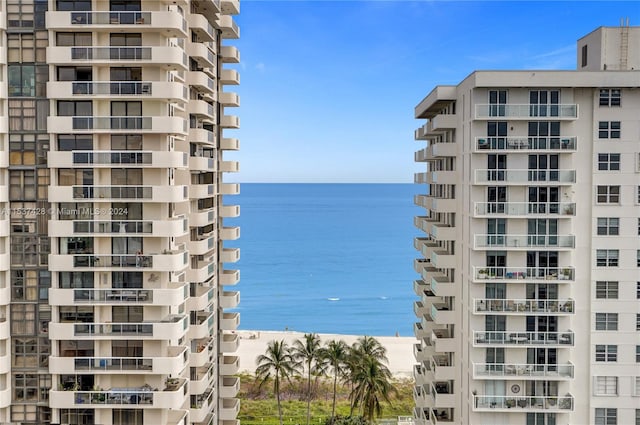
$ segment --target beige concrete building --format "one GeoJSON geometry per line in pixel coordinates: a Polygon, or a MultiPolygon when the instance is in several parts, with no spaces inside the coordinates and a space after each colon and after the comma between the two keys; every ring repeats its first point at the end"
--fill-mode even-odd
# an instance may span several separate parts
{"type": "Polygon", "coordinates": [[[427,120],[414,136],[428,145],[414,155],[416,161],[425,163],[426,172],[416,174],[415,183],[426,184],[426,194],[415,197],[416,204],[425,208],[424,216],[415,217],[415,225],[426,234],[415,239],[415,247],[423,255],[414,262],[420,277],[413,286],[417,295],[415,333],[419,343],[415,345],[415,417],[418,424],[553,425],[582,424],[640,424],[640,88],[640,27],[601,27],[578,41],[576,71],[475,71],[457,85],[437,87],[415,107],[415,118],[427,120]]]}
{"type": "Polygon", "coordinates": [[[240,125],[227,108],[239,106],[238,96],[224,87],[240,83],[238,73],[224,65],[239,62],[239,53],[227,40],[239,38],[239,30],[232,16],[239,13],[239,0],[4,0],[0,6],[0,236],[0,424],[206,424],[235,425],[239,407],[236,351],[239,314],[225,311],[238,305],[239,293],[229,288],[239,281],[239,271],[222,267],[239,259],[239,251],[223,244],[239,237],[239,228],[225,226],[225,218],[238,216],[239,207],[222,202],[239,191],[238,185],[223,182],[224,173],[238,171],[238,162],[225,160],[224,151],[238,150],[238,141],[224,132],[240,125]]]}

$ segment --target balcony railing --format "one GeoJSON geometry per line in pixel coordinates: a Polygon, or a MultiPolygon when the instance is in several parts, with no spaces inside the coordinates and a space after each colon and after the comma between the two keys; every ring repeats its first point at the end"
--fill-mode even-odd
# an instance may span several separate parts
{"type": "Polygon", "coordinates": [[[151,199],[153,194],[153,188],[150,186],[94,186],[87,185],[83,186],[73,186],[73,199],[94,199],[98,198],[119,199],[151,199]]]}
{"type": "Polygon", "coordinates": [[[74,301],[81,302],[140,302],[149,303],[153,302],[153,290],[149,289],[78,289],[74,289],[74,301]]]}
{"type": "Polygon", "coordinates": [[[89,24],[108,25],[115,24],[130,25],[151,25],[151,12],[127,11],[123,12],[107,11],[104,12],[71,12],[71,23],[75,25],[85,25],[89,24]]]}
{"type": "Polygon", "coordinates": [[[101,117],[97,116],[74,116],[72,119],[72,126],[74,130],[102,129],[121,130],[148,130],[152,129],[153,120],[152,117],[134,116],[105,116],[101,117]]]}
{"type": "Polygon", "coordinates": [[[537,378],[574,378],[574,366],[572,363],[557,365],[559,364],[516,364],[510,363],[506,364],[486,363],[473,363],[473,372],[475,377],[493,377],[497,378],[508,377],[524,378],[528,377],[537,378]]]}
{"type": "Polygon", "coordinates": [[[73,163],[78,164],[152,164],[152,151],[105,151],[101,152],[97,151],[73,151],[73,163]]]}
{"type": "Polygon", "coordinates": [[[541,215],[562,215],[571,216],[575,215],[575,203],[557,202],[546,202],[542,203],[532,202],[475,202],[475,215],[506,215],[525,216],[538,214],[541,215]]]}
{"type": "Polygon", "coordinates": [[[575,280],[575,271],[573,267],[566,267],[562,268],[558,267],[474,267],[474,273],[475,279],[484,280],[494,279],[507,280],[518,280],[522,279],[531,280],[575,280]]]}
{"type": "Polygon", "coordinates": [[[549,169],[545,170],[513,169],[477,169],[475,172],[475,181],[477,184],[491,182],[520,183],[547,182],[570,183],[575,183],[576,179],[576,174],[575,170],[555,170],[549,169]]]}
{"type": "Polygon", "coordinates": [[[476,104],[476,118],[504,117],[517,118],[543,118],[547,117],[568,118],[577,118],[578,108],[576,104],[476,104]]]}
{"type": "Polygon", "coordinates": [[[572,346],[574,343],[574,334],[572,331],[558,332],[548,332],[492,331],[474,331],[474,343],[480,345],[561,345],[572,346]]]}
{"type": "Polygon", "coordinates": [[[153,256],[147,255],[132,255],[73,255],[73,267],[126,267],[149,268],[153,267],[153,256]]]}
{"type": "Polygon", "coordinates": [[[494,234],[482,235],[474,235],[475,248],[492,248],[496,247],[511,248],[527,248],[536,247],[549,248],[553,247],[558,248],[573,248],[575,245],[575,235],[522,235],[500,234],[494,234]]]}
{"type": "Polygon", "coordinates": [[[75,95],[140,95],[146,95],[150,96],[152,93],[152,82],[125,81],[123,82],[97,82],[90,81],[86,82],[72,82],[72,93],[75,95]]]}
{"type": "Polygon", "coordinates": [[[87,358],[74,358],[74,364],[75,370],[118,371],[129,371],[152,370],[153,364],[153,358],[125,357],[105,357],[101,358],[97,357],[89,357],[87,358]]]}
{"type": "Polygon", "coordinates": [[[128,335],[139,336],[153,336],[154,324],[167,324],[183,322],[184,329],[188,328],[188,317],[181,315],[171,315],[162,320],[151,323],[78,323],[74,324],[74,335],[79,336],[124,336],[128,335]]]}
{"type": "Polygon", "coordinates": [[[135,60],[152,60],[152,47],[71,47],[71,60],[135,60]]]}
{"type": "Polygon", "coordinates": [[[516,150],[547,150],[572,151],[576,151],[577,137],[480,137],[476,139],[476,151],[516,150]]]}
{"type": "Polygon", "coordinates": [[[562,396],[523,396],[519,397],[511,396],[474,395],[474,410],[491,409],[498,409],[527,410],[538,411],[542,410],[565,411],[573,411],[574,399],[572,395],[562,396]]]}
{"type": "Polygon", "coordinates": [[[490,314],[497,313],[521,313],[525,314],[538,313],[574,313],[575,304],[573,299],[479,299],[474,299],[474,312],[479,313],[486,313],[490,314]]]}

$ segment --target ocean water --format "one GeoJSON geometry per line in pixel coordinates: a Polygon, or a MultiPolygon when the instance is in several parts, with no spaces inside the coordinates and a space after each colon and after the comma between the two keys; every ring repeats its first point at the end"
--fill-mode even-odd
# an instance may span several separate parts
{"type": "Polygon", "coordinates": [[[412,218],[421,212],[413,203],[413,197],[420,189],[412,184],[241,184],[241,194],[233,198],[233,203],[241,205],[241,217],[225,221],[225,225],[241,225],[241,238],[229,246],[241,247],[241,260],[228,268],[240,267],[242,280],[232,289],[241,291],[241,301],[238,309],[241,313],[241,329],[282,330],[286,329],[307,332],[354,334],[411,336],[415,319],[412,304],[415,299],[412,282],[417,278],[412,266],[416,253],[413,247],[413,237],[417,234],[412,218]]]}

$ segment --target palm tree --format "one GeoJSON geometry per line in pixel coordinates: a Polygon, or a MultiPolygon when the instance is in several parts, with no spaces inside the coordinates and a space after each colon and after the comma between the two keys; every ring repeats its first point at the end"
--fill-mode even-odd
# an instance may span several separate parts
{"type": "Polygon", "coordinates": [[[294,341],[292,352],[295,359],[299,362],[304,365],[303,370],[307,372],[307,425],[309,425],[310,419],[311,386],[311,374],[319,372],[319,366],[321,343],[318,334],[306,333],[308,334],[304,334],[303,339],[294,341]]]}
{"type": "MultiPolygon", "coordinates": [[[[348,380],[351,386],[352,394],[357,383],[355,377],[359,374],[359,370],[362,366],[365,359],[374,359],[379,363],[379,367],[387,370],[386,365],[388,361],[386,354],[386,348],[375,338],[368,336],[363,336],[353,343],[349,350],[347,361],[349,372],[348,380]]],[[[352,398],[350,408],[350,416],[357,407],[356,400],[352,398]]]]}
{"type": "Polygon", "coordinates": [[[265,354],[261,355],[256,358],[256,379],[260,380],[260,388],[273,376],[274,384],[274,391],[276,398],[280,425],[284,424],[283,423],[280,395],[280,386],[282,378],[288,380],[295,372],[295,362],[290,349],[287,345],[284,340],[278,341],[269,341],[265,354]]]}
{"type": "Polygon", "coordinates": [[[355,369],[354,374],[351,378],[354,384],[350,397],[353,408],[361,408],[363,418],[368,421],[372,421],[375,417],[382,414],[382,406],[381,401],[385,401],[390,403],[390,394],[396,390],[390,382],[391,374],[388,368],[379,360],[371,356],[365,356],[355,369]]]}
{"type": "Polygon", "coordinates": [[[333,397],[331,418],[335,418],[335,412],[338,376],[344,376],[348,369],[347,361],[348,359],[349,348],[345,342],[341,340],[340,341],[332,340],[327,342],[325,347],[322,347],[321,356],[331,367],[333,374],[333,397]]]}

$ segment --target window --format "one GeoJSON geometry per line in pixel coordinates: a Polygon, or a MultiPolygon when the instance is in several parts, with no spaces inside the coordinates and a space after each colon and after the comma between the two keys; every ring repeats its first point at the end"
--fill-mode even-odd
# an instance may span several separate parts
{"type": "Polygon", "coordinates": [[[620,203],[620,186],[597,186],[597,203],[620,203]]]}
{"type": "Polygon", "coordinates": [[[636,363],[640,363],[640,345],[636,345],[636,363]]]}
{"type": "Polygon", "coordinates": [[[637,267],[640,267],[640,250],[637,250],[637,267]]]}
{"type": "Polygon", "coordinates": [[[619,286],[617,281],[596,281],[596,299],[618,299],[618,286],[619,286]]]}
{"type": "Polygon", "coordinates": [[[586,67],[588,62],[587,63],[588,55],[588,45],[583,45],[581,51],[581,67],[586,67]]]}
{"type": "Polygon", "coordinates": [[[600,89],[599,102],[599,106],[621,106],[621,89],[600,89]]]}
{"type": "Polygon", "coordinates": [[[638,234],[639,236],[640,234],[640,218],[638,218],[637,228],[638,234]]]}
{"type": "Polygon", "coordinates": [[[57,68],[57,81],[92,81],[92,67],[76,67],[62,66],[57,68]]]}
{"type": "Polygon", "coordinates": [[[88,32],[89,33],[80,32],[76,33],[72,32],[57,32],[56,35],[56,46],[92,46],[92,33],[88,32]]]}
{"type": "Polygon", "coordinates": [[[640,186],[637,186],[637,194],[636,203],[639,204],[640,204],[640,186]]]}
{"type": "Polygon", "coordinates": [[[637,282],[636,285],[636,299],[640,299],[640,282],[637,282]]]}
{"type": "Polygon", "coordinates": [[[56,10],[61,11],[91,11],[91,0],[56,0],[56,10]]]}
{"type": "Polygon", "coordinates": [[[617,425],[617,409],[613,408],[595,408],[595,425],[617,425]]]}
{"type": "Polygon", "coordinates": [[[112,425],[144,425],[144,410],[136,409],[114,409],[112,415],[112,425]]]}
{"type": "Polygon", "coordinates": [[[92,101],[58,101],[57,108],[58,116],[92,116],[92,101]]]}
{"type": "Polygon", "coordinates": [[[110,36],[110,46],[142,46],[142,33],[111,33],[110,36]]]}
{"type": "Polygon", "coordinates": [[[602,153],[598,155],[598,170],[603,171],[616,171],[620,170],[620,153],[602,153]]]}
{"type": "Polygon", "coordinates": [[[636,330],[640,330],[640,314],[636,314],[636,330]]]}
{"type": "Polygon", "coordinates": [[[616,376],[595,376],[594,395],[600,396],[605,395],[618,395],[618,380],[616,376]]]}
{"type": "Polygon", "coordinates": [[[58,135],[58,151],[87,150],[93,150],[93,142],[92,135],[64,135],[60,134],[62,135],[58,135]]]}
{"type": "Polygon", "coordinates": [[[621,121],[600,121],[598,125],[598,138],[603,139],[620,139],[621,131],[621,121]]]}
{"type": "Polygon", "coordinates": [[[617,250],[596,250],[596,266],[601,267],[617,267],[618,263],[619,251],[617,250]]]}
{"type": "Polygon", "coordinates": [[[618,362],[618,345],[602,345],[598,344],[596,347],[596,362],[618,362]]]}
{"type": "Polygon", "coordinates": [[[618,330],[618,313],[595,313],[595,330],[603,330],[605,331],[618,330]]]}
{"type": "Polygon", "coordinates": [[[597,218],[597,235],[619,235],[619,218],[605,218],[599,217],[601,218],[597,218]]]}

